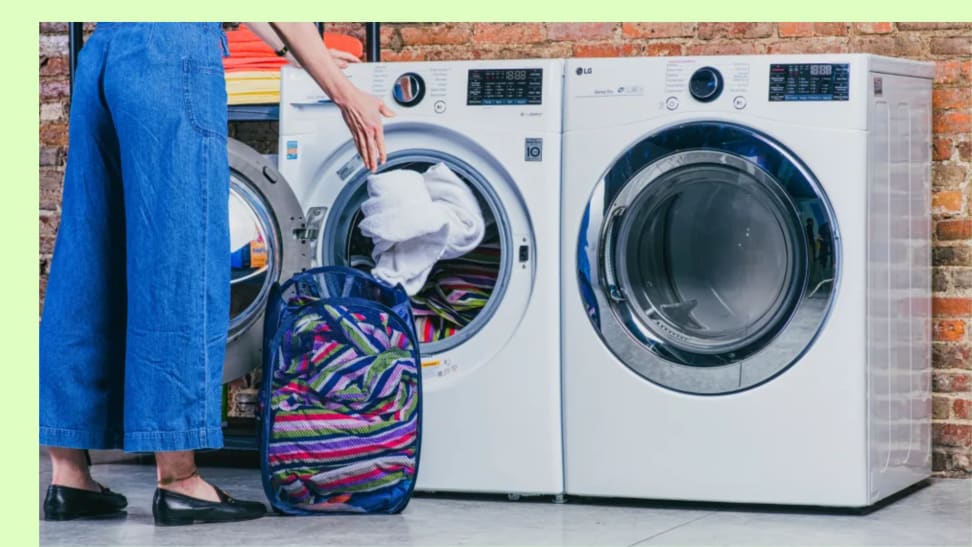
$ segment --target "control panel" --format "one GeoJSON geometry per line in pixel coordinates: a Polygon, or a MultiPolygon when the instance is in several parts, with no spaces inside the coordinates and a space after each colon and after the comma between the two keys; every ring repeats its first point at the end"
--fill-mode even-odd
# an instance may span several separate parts
{"type": "Polygon", "coordinates": [[[849,101],[850,64],[809,63],[807,64],[771,64],[769,79],[769,102],[783,101],[849,101]]]}
{"type": "Polygon", "coordinates": [[[537,68],[528,69],[472,69],[468,71],[467,98],[467,105],[474,106],[515,105],[541,105],[543,94],[543,69],[537,68]]]}

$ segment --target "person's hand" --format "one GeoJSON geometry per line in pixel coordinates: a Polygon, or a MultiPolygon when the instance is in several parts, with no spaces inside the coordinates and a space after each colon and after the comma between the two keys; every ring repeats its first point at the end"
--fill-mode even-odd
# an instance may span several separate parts
{"type": "Polygon", "coordinates": [[[347,88],[346,99],[336,103],[341,110],[345,122],[354,139],[356,147],[366,167],[371,171],[376,171],[378,166],[387,160],[382,123],[382,117],[394,117],[394,113],[382,100],[364,92],[352,85],[347,88]]]}
{"type": "Polygon", "coordinates": [[[347,68],[348,65],[354,63],[359,63],[360,59],[349,53],[342,50],[332,49],[328,49],[328,51],[338,67],[342,69],[347,68]]]}

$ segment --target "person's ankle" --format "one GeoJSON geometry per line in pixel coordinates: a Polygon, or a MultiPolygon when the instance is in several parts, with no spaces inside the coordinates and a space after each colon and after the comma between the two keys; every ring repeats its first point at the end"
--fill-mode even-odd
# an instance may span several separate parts
{"type": "Polygon", "coordinates": [[[195,473],[193,476],[164,483],[160,482],[158,486],[160,489],[198,499],[216,502],[220,501],[219,497],[216,492],[215,488],[195,473]]]}
{"type": "Polygon", "coordinates": [[[72,488],[97,492],[103,491],[101,485],[94,480],[89,473],[75,472],[64,472],[53,475],[51,483],[52,485],[72,488]]]}

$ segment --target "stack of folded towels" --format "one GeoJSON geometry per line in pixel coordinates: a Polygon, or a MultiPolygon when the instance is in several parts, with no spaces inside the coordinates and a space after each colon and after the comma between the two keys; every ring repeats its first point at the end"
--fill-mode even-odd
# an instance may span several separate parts
{"type": "MultiPolygon", "coordinates": [[[[228,105],[279,103],[280,68],[288,62],[278,55],[264,42],[244,25],[226,32],[230,55],[224,58],[224,65],[228,105]]],[[[342,50],[360,58],[363,52],[363,47],[360,41],[351,36],[335,33],[324,33],[323,39],[328,48],[342,50]]]]}

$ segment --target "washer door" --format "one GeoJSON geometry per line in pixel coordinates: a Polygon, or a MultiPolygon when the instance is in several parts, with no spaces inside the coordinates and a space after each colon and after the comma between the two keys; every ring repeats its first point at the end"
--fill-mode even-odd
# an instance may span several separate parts
{"type": "Polygon", "coordinates": [[[767,136],[741,126],[717,122],[695,122],[671,127],[645,138],[623,153],[596,186],[583,219],[578,248],[580,289],[593,325],[613,353],[635,373],[666,388],[696,394],[725,394],[754,387],[785,371],[809,348],[822,326],[833,298],[839,266],[837,228],[832,210],[814,175],[785,148],[767,136]]]}
{"type": "Polygon", "coordinates": [[[268,292],[273,283],[289,277],[310,265],[311,257],[295,234],[300,234],[305,225],[300,206],[289,185],[271,164],[253,149],[235,139],[228,139],[228,152],[230,171],[231,297],[230,322],[226,355],[223,372],[223,383],[234,380],[260,366],[262,361],[263,318],[268,292]]]}
{"type": "MultiPolygon", "coordinates": [[[[529,303],[535,272],[534,264],[535,250],[533,232],[525,206],[510,175],[497,160],[477,143],[458,133],[441,127],[422,124],[396,124],[386,128],[386,146],[393,151],[380,171],[407,169],[421,172],[438,163],[443,163],[461,178],[476,195],[486,223],[486,235],[481,246],[467,256],[437,264],[424,288],[413,301],[424,364],[424,373],[432,377],[456,378],[486,362],[507,343],[516,331],[529,303]],[[437,302],[424,306],[417,300],[431,294],[437,302]],[[433,329],[423,320],[423,314],[437,324],[433,329]],[[438,278],[443,281],[438,290],[433,286],[438,278]],[[451,317],[461,316],[459,323],[451,322],[451,317]],[[429,315],[429,309],[434,309],[437,315],[429,315]],[[463,285],[469,280],[469,291],[463,285]],[[446,269],[457,266],[451,273],[446,269]]],[[[358,225],[362,219],[360,205],[367,197],[367,171],[363,168],[351,142],[322,165],[315,189],[309,192],[307,215],[309,222],[323,226],[315,254],[320,264],[350,266],[370,271],[373,243],[361,234],[358,225]]]]}

